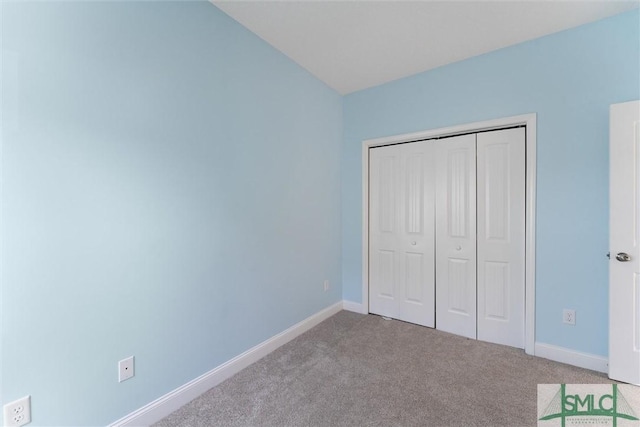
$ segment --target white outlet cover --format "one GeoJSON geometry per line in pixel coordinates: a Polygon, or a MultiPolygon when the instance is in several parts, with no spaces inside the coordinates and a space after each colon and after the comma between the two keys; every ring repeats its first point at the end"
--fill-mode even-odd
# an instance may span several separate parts
{"type": "Polygon", "coordinates": [[[133,377],[135,372],[134,369],[134,356],[131,356],[118,362],[118,382],[122,382],[133,377]]]}
{"type": "Polygon", "coordinates": [[[565,324],[574,325],[576,324],[576,317],[575,310],[571,309],[564,309],[563,312],[563,321],[565,324]]]}
{"type": "Polygon", "coordinates": [[[31,422],[30,396],[26,396],[22,398],[6,404],[3,407],[3,425],[6,427],[19,427],[31,422]]]}

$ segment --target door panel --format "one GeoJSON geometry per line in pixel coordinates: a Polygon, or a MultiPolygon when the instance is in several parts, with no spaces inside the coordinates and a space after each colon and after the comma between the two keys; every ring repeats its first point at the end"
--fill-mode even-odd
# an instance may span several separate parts
{"type": "Polygon", "coordinates": [[[384,155],[378,159],[379,165],[379,178],[376,180],[378,185],[377,201],[372,204],[378,208],[377,212],[380,215],[378,223],[380,232],[393,233],[396,228],[396,212],[397,208],[396,201],[397,196],[396,181],[398,157],[392,153],[380,153],[384,155]]]}
{"type": "Polygon", "coordinates": [[[378,293],[379,297],[390,299],[394,299],[396,285],[395,274],[395,261],[396,255],[395,251],[385,250],[380,250],[376,253],[378,258],[376,261],[378,268],[379,288],[378,293]]]}
{"type": "Polygon", "coordinates": [[[478,260],[478,315],[477,336],[480,340],[524,348],[525,280],[525,243],[524,239],[525,217],[525,128],[517,128],[477,134],[477,199],[478,221],[477,240],[478,260]]]}
{"type": "Polygon", "coordinates": [[[404,166],[404,200],[402,204],[404,223],[403,231],[400,236],[400,243],[403,254],[401,262],[403,290],[398,319],[431,327],[435,327],[435,264],[434,257],[435,237],[434,224],[435,220],[434,211],[434,169],[433,142],[417,142],[400,145],[404,166]]]}
{"type": "Polygon", "coordinates": [[[405,262],[406,281],[405,286],[406,291],[405,296],[406,301],[421,304],[424,300],[424,287],[423,285],[425,276],[424,271],[424,255],[421,253],[415,253],[407,252],[405,262]]]}
{"type": "Polygon", "coordinates": [[[370,312],[426,326],[434,327],[435,321],[434,284],[434,196],[433,145],[427,141],[408,144],[374,148],[370,149],[370,203],[372,207],[370,223],[370,312]],[[393,252],[394,258],[387,257],[384,261],[372,255],[381,250],[393,252]]]}
{"type": "Polygon", "coordinates": [[[640,101],[611,105],[610,128],[610,282],[609,312],[609,377],[616,380],[640,385],[640,243],[640,101]],[[627,254],[631,260],[624,261],[623,254],[627,254]]]}
{"type": "MultiPolygon", "coordinates": [[[[492,319],[500,321],[510,321],[510,309],[509,304],[510,296],[509,263],[499,262],[485,262],[484,267],[484,282],[485,286],[484,291],[484,307],[478,309],[482,313],[484,309],[484,316],[488,319],[492,319]]],[[[480,335],[480,329],[477,334],[480,335]]]]}
{"type": "Polygon", "coordinates": [[[476,197],[475,167],[476,135],[465,135],[436,141],[436,220],[436,327],[441,330],[476,339],[476,219],[475,215],[476,197]]]}
{"type": "Polygon", "coordinates": [[[469,259],[464,259],[448,258],[448,284],[447,288],[448,296],[448,310],[457,314],[468,316],[474,311],[473,308],[475,301],[471,301],[468,294],[473,293],[468,279],[470,274],[469,270],[470,264],[469,259]]]}
{"type": "Polygon", "coordinates": [[[370,179],[371,183],[370,202],[371,207],[370,214],[370,312],[386,315],[397,311],[398,267],[399,251],[397,239],[399,202],[399,175],[400,153],[392,147],[383,147],[370,151],[370,179]]]}
{"type": "Polygon", "coordinates": [[[634,325],[634,344],[633,346],[634,352],[640,351],[640,274],[635,272],[634,277],[634,294],[635,298],[634,303],[634,309],[635,315],[631,323],[634,325]]]}
{"type": "Polygon", "coordinates": [[[406,157],[406,192],[407,196],[406,201],[406,215],[405,232],[421,234],[423,231],[424,212],[425,208],[424,203],[424,193],[425,189],[424,180],[424,172],[425,162],[424,153],[420,152],[412,153],[406,153],[407,149],[404,149],[406,157]]]}

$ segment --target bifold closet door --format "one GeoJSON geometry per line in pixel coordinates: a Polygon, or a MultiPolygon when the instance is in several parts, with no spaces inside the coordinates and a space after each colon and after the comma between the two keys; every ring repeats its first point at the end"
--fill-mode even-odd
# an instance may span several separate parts
{"type": "Polygon", "coordinates": [[[436,328],[471,338],[524,348],[525,218],[525,128],[516,128],[475,134],[440,140],[436,142],[436,308],[436,328]]]}
{"type": "Polygon", "coordinates": [[[435,141],[436,151],[436,325],[437,329],[471,338],[476,338],[476,134],[458,136],[435,141]]]}
{"type": "Polygon", "coordinates": [[[525,148],[525,128],[516,128],[477,134],[477,333],[477,339],[520,348],[524,348],[525,290],[525,148]]]}
{"type": "Polygon", "coordinates": [[[434,281],[434,144],[429,142],[416,142],[408,144],[372,148],[369,152],[370,178],[369,210],[370,214],[369,229],[369,312],[434,328],[435,316],[434,281]]]}

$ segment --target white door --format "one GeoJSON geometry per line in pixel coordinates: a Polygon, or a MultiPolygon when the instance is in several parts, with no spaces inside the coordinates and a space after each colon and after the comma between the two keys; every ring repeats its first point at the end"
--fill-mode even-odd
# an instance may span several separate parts
{"type": "Polygon", "coordinates": [[[417,142],[370,149],[370,223],[369,237],[370,241],[369,260],[370,312],[425,326],[434,327],[435,316],[434,311],[434,191],[433,144],[429,142],[417,142]]]}
{"type": "Polygon", "coordinates": [[[436,329],[476,339],[476,134],[470,134],[436,141],[436,308],[436,329]]]}
{"type": "Polygon", "coordinates": [[[640,385],[640,198],[640,101],[611,105],[610,118],[610,249],[609,348],[609,378],[640,385]]]}
{"type": "Polygon", "coordinates": [[[525,128],[516,128],[477,134],[477,330],[477,339],[520,348],[524,348],[525,288],[525,128]]]}

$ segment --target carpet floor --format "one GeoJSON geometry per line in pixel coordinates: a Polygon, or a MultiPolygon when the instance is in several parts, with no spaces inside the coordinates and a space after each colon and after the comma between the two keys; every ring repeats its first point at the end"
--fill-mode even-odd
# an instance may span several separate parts
{"type": "Polygon", "coordinates": [[[207,392],[157,423],[154,427],[265,426],[462,426],[512,427],[537,425],[537,384],[553,384],[612,383],[604,374],[526,355],[522,350],[468,339],[439,331],[373,315],[364,315],[342,311],[207,392]]]}

